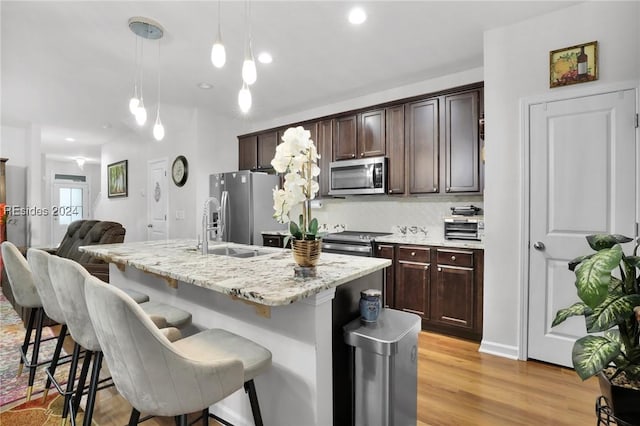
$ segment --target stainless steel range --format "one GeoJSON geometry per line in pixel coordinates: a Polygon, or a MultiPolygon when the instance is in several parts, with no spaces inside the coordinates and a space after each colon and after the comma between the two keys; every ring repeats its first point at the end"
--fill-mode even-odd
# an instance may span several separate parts
{"type": "Polygon", "coordinates": [[[391,233],[350,231],[345,231],[337,233],[331,233],[323,237],[322,252],[344,254],[367,257],[373,256],[373,243],[376,237],[388,235],[391,233]]]}

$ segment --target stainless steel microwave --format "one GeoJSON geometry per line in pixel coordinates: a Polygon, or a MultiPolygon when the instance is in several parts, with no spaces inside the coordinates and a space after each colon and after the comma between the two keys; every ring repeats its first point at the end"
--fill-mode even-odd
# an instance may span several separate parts
{"type": "Polygon", "coordinates": [[[387,181],[387,160],[384,156],[332,162],[330,164],[330,186],[329,195],[353,195],[382,194],[386,193],[387,181]]]}

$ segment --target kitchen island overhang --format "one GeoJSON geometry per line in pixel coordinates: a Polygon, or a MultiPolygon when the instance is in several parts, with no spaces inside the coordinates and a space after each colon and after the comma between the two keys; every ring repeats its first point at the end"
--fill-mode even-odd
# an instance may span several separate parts
{"type": "MultiPolygon", "coordinates": [[[[189,311],[193,314],[193,332],[207,328],[222,328],[246,337],[268,348],[273,353],[273,367],[255,380],[265,424],[324,426],[334,424],[349,424],[351,394],[348,373],[348,349],[342,339],[342,326],[358,316],[359,292],[367,288],[382,289],[383,269],[391,264],[389,260],[322,253],[315,278],[293,278],[294,263],[290,250],[225,243],[216,246],[260,251],[260,256],[240,258],[224,255],[202,255],[196,249],[195,240],[164,240],[85,247],[81,249],[110,263],[110,282],[119,287],[137,288],[149,294],[153,300],[162,301],[189,311]]],[[[235,424],[251,424],[251,410],[244,392],[237,392],[210,408],[213,412],[235,424]]]]}

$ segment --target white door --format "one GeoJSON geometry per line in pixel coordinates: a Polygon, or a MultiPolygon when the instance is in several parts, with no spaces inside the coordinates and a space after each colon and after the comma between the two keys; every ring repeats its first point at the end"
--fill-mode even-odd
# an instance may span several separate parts
{"type": "Polygon", "coordinates": [[[558,309],[567,307],[578,300],[574,284],[576,276],[566,267],[569,260],[592,251],[584,239],[586,235],[598,233],[618,233],[630,236],[635,234],[635,158],[636,153],[635,128],[635,91],[627,90],[533,105],[530,109],[530,190],[529,289],[528,357],[571,367],[571,352],[574,341],[586,333],[583,317],[574,317],[551,329],[551,324],[558,309]]]}
{"type": "Polygon", "coordinates": [[[147,226],[147,236],[148,240],[153,240],[168,239],[168,233],[167,218],[169,202],[168,195],[167,159],[149,161],[148,165],[147,182],[147,215],[148,219],[147,226]]]}
{"type": "Polygon", "coordinates": [[[54,182],[53,186],[52,203],[48,213],[50,215],[52,223],[52,244],[56,245],[60,243],[66,233],[67,228],[70,223],[76,220],[86,219],[90,216],[89,207],[89,185],[85,183],[54,182]]]}

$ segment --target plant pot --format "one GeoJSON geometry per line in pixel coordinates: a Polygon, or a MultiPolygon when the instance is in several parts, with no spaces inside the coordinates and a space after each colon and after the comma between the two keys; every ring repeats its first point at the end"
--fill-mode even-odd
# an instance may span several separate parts
{"type": "Polygon", "coordinates": [[[611,382],[608,376],[603,371],[598,374],[599,385],[602,394],[606,399],[608,404],[616,418],[627,424],[636,425],[640,425],[640,406],[637,401],[640,401],[640,390],[616,385],[611,382]]]}
{"type": "Polygon", "coordinates": [[[292,240],[291,243],[294,260],[296,264],[302,267],[315,267],[318,261],[321,253],[321,248],[322,240],[292,240]]]}

